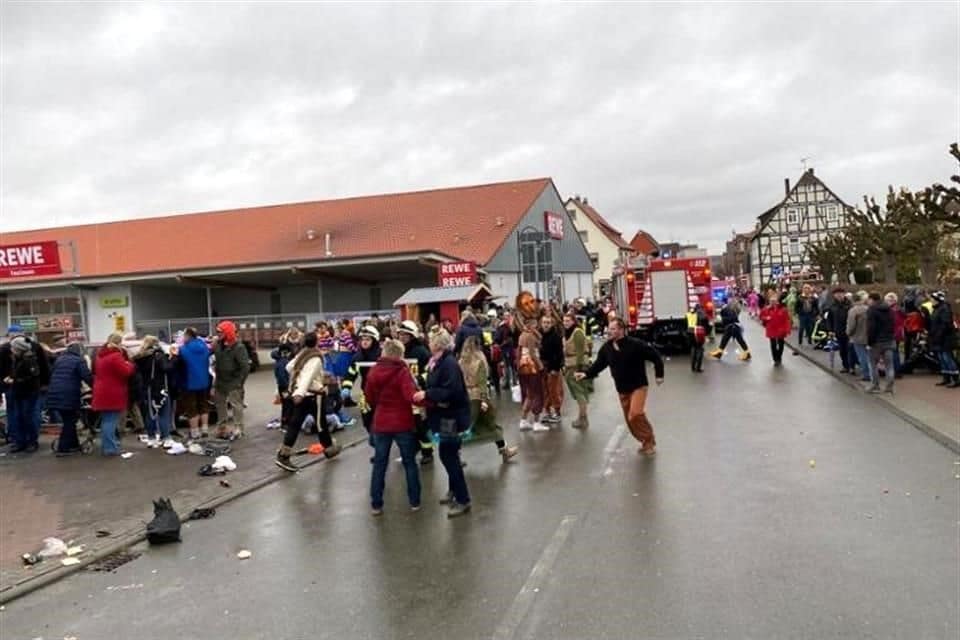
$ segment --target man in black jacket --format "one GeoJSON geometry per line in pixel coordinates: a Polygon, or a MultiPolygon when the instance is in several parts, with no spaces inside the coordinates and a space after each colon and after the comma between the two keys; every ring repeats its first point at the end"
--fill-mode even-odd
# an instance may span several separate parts
{"type": "Polygon", "coordinates": [[[843,287],[836,287],[833,291],[833,300],[831,305],[825,310],[826,324],[829,330],[834,336],[837,342],[842,364],[841,373],[851,373],[850,358],[850,344],[847,332],[847,318],[852,304],[846,297],[846,293],[843,287]]]}
{"type": "Polygon", "coordinates": [[[884,361],[886,366],[885,385],[884,392],[893,393],[895,375],[894,366],[894,351],[896,347],[893,316],[891,309],[883,300],[878,292],[868,294],[869,306],[867,313],[868,346],[871,364],[871,384],[867,391],[874,393],[881,393],[878,367],[880,360],[884,361]]]}
{"type": "Polygon", "coordinates": [[[40,415],[39,406],[41,391],[45,391],[50,382],[50,366],[46,353],[40,344],[24,335],[18,334],[13,337],[9,343],[9,351],[5,348],[2,354],[5,361],[2,371],[2,382],[5,388],[9,389],[8,400],[12,400],[8,408],[8,438],[14,442],[11,453],[24,451],[32,453],[37,451],[40,427],[40,415]]]}
{"type": "Polygon", "coordinates": [[[931,294],[930,298],[934,306],[929,325],[929,348],[937,354],[940,364],[940,371],[943,380],[935,385],[949,388],[960,388],[960,370],[953,356],[953,352],[957,344],[957,332],[954,326],[952,309],[946,300],[946,294],[942,291],[938,291],[931,294]]]}
{"type": "Polygon", "coordinates": [[[645,405],[649,384],[646,371],[646,362],[653,362],[655,369],[655,378],[657,385],[662,385],[664,378],[664,363],[659,353],[649,344],[638,339],[626,336],[626,325],[622,319],[614,318],[609,322],[608,329],[611,338],[601,347],[593,364],[586,372],[578,372],[574,375],[577,380],[592,379],[609,366],[620,400],[622,410],[628,427],[633,435],[641,444],[640,453],[650,456],[655,454],[656,441],[653,428],[645,413],[645,405]]]}

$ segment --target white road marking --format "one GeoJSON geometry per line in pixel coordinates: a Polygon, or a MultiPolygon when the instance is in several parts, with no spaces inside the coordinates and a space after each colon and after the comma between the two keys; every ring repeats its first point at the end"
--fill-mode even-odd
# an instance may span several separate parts
{"type": "Polygon", "coordinates": [[[613,473],[613,458],[619,449],[626,434],[626,429],[625,425],[618,425],[609,440],[604,450],[603,470],[600,474],[601,478],[610,477],[613,473]]]}
{"type": "Polygon", "coordinates": [[[510,640],[514,638],[517,631],[529,612],[535,598],[553,567],[578,517],[573,515],[568,515],[563,518],[555,532],[531,571],[526,581],[516,596],[510,608],[499,624],[492,636],[492,640],[510,640]]]}

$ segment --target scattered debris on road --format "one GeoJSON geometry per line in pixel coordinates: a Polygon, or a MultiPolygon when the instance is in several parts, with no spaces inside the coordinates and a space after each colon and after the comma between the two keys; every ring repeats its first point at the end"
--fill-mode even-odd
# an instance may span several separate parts
{"type": "Polygon", "coordinates": [[[242,560],[248,559],[252,557],[252,553],[248,550],[242,550],[237,553],[237,558],[238,558],[242,560]]]}

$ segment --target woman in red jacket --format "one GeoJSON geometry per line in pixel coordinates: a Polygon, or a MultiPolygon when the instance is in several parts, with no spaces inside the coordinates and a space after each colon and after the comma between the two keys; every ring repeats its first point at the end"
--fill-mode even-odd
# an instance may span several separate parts
{"type": "Polygon", "coordinates": [[[364,398],[373,411],[371,430],[375,452],[372,471],[370,491],[372,515],[379,516],[383,514],[383,494],[391,447],[394,441],[398,444],[405,472],[408,498],[411,511],[419,511],[421,502],[421,488],[416,457],[418,446],[415,417],[413,413],[413,397],[417,390],[412,374],[403,358],[405,345],[395,340],[387,340],[382,349],[382,356],[366,376],[364,383],[364,398]]]}
{"type": "Polygon", "coordinates": [[[785,343],[785,338],[791,333],[791,320],[789,312],[775,292],[770,292],[769,303],[760,311],[760,319],[765,328],[766,336],[770,342],[772,356],[776,367],[782,366],[782,359],[785,343]]]}
{"type": "Polygon", "coordinates": [[[100,413],[101,443],[101,453],[106,456],[116,456],[120,454],[120,446],[117,434],[119,420],[127,408],[129,395],[128,384],[135,368],[122,346],[122,335],[114,333],[109,336],[107,342],[97,353],[94,370],[92,409],[100,413]]]}

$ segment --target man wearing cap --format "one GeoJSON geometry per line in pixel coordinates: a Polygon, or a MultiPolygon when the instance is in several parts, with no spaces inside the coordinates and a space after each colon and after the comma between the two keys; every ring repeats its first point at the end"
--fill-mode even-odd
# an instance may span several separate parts
{"type": "MultiPolygon", "coordinates": [[[[414,377],[419,389],[424,389],[426,384],[427,366],[431,357],[431,353],[423,341],[418,325],[413,320],[403,320],[398,329],[398,335],[405,348],[404,359],[417,361],[417,369],[414,377]]],[[[416,416],[416,431],[421,459],[420,464],[424,466],[433,463],[434,447],[423,414],[419,412],[416,416]]]]}
{"type": "Polygon", "coordinates": [[[934,307],[930,317],[929,342],[930,349],[937,354],[940,364],[940,372],[943,380],[935,385],[947,388],[960,388],[960,370],[956,361],[953,356],[953,351],[957,346],[957,332],[954,325],[952,309],[947,301],[945,291],[936,291],[929,296],[934,307]]]}
{"type": "Polygon", "coordinates": [[[50,377],[49,360],[40,344],[24,335],[21,327],[13,324],[8,331],[9,342],[0,346],[0,383],[3,387],[7,407],[8,439],[13,441],[12,453],[24,451],[31,453],[37,451],[40,425],[38,404],[41,392],[48,386],[50,377]]]}

